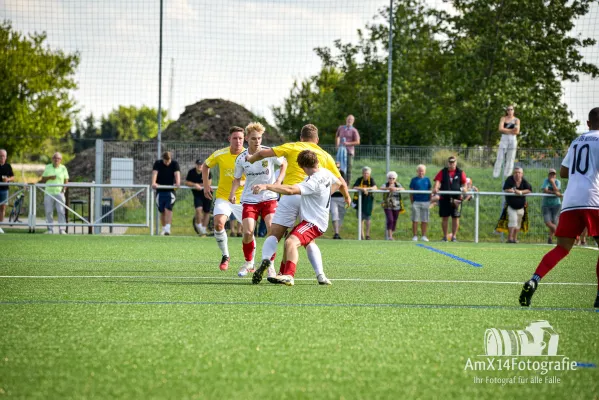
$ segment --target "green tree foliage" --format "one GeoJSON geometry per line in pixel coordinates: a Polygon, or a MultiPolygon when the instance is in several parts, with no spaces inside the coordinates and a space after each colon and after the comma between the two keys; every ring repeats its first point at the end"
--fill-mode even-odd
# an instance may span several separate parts
{"type": "Polygon", "coordinates": [[[77,87],[74,74],[79,63],[79,53],[67,54],[59,50],[53,50],[45,45],[46,33],[36,33],[25,36],[13,29],[10,21],[5,21],[0,24],[0,133],[2,145],[10,154],[25,151],[39,154],[48,139],[62,138],[70,129],[76,113],[75,102],[70,92],[77,87]]]}
{"type": "MultiPolygon", "coordinates": [[[[100,137],[104,139],[143,141],[154,139],[158,133],[158,123],[157,119],[158,113],[157,109],[144,106],[138,108],[134,106],[120,106],[107,115],[102,117],[100,128],[100,137]]],[[[162,109],[162,129],[165,129],[171,121],[166,119],[167,112],[162,109]]]]}
{"type": "MultiPolygon", "coordinates": [[[[580,73],[596,77],[599,71],[595,65],[584,62],[579,49],[596,44],[594,40],[570,36],[575,20],[588,12],[589,5],[596,0],[451,0],[456,12],[451,14],[427,8],[421,0],[396,0],[393,7],[393,24],[392,143],[398,145],[496,145],[499,138],[497,127],[505,105],[515,104],[517,116],[521,119],[521,146],[534,147],[562,146],[575,136],[576,124],[562,99],[561,81],[577,81],[580,73]]],[[[389,8],[381,10],[379,20],[358,31],[359,40],[356,45],[334,42],[334,51],[327,47],[315,49],[322,62],[321,72],[300,82],[295,82],[282,106],[272,108],[276,123],[288,137],[295,138],[303,124],[311,122],[319,126],[323,143],[332,143],[336,128],[350,112],[356,116],[356,126],[362,135],[362,144],[383,144],[386,140],[386,105],[388,29],[389,8]]]]}
{"type": "Polygon", "coordinates": [[[576,134],[576,124],[562,99],[561,81],[578,81],[578,74],[583,73],[595,77],[599,75],[598,67],[584,61],[579,49],[596,44],[595,40],[571,36],[575,20],[588,12],[590,4],[597,0],[453,0],[452,4],[459,13],[453,17],[445,16],[448,23],[447,63],[446,67],[447,77],[451,83],[447,88],[449,102],[445,102],[449,116],[448,129],[457,133],[458,142],[470,145],[477,144],[494,145],[500,136],[497,132],[499,110],[512,103],[516,105],[516,112],[521,121],[522,145],[529,147],[549,147],[569,143],[576,134]]]}

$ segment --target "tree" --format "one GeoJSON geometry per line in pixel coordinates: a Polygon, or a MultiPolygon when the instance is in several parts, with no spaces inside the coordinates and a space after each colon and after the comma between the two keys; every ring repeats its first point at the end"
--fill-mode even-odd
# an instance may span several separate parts
{"type": "Polygon", "coordinates": [[[513,103],[521,120],[521,130],[524,134],[520,145],[531,147],[560,146],[570,142],[576,134],[576,122],[561,99],[562,93],[561,81],[577,81],[581,72],[595,77],[599,75],[598,67],[584,61],[579,49],[596,44],[595,40],[570,36],[575,20],[588,12],[592,0],[453,0],[452,4],[459,13],[445,19],[450,23],[446,32],[449,38],[446,49],[448,55],[447,74],[452,84],[445,104],[450,115],[447,129],[458,133],[457,141],[470,145],[476,144],[493,145],[498,141],[497,125],[501,110],[506,106],[513,103]]]}
{"type": "MultiPolygon", "coordinates": [[[[120,106],[109,114],[101,119],[100,137],[106,139],[141,141],[150,140],[156,137],[158,133],[158,124],[157,119],[158,113],[157,109],[151,108],[144,105],[140,108],[133,106],[120,106]]],[[[162,109],[162,129],[165,129],[171,121],[166,120],[167,112],[162,109]]]]}
{"type": "Polygon", "coordinates": [[[48,139],[61,138],[69,131],[76,114],[75,103],[70,92],[77,87],[73,76],[80,61],[78,53],[66,54],[60,50],[52,50],[44,44],[46,37],[45,33],[36,33],[25,36],[18,32],[14,31],[9,21],[5,21],[0,24],[0,106],[0,137],[2,137],[2,145],[11,153],[25,151],[36,153],[43,151],[42,146],[48,139]]]}
{"type": "MultiPolygon", "coordinates": [[[[451,14],[428,8],[419,0],[395,0],[393,6],[393,70],[391,115],[392,119],[391,144],[402,145],[496,145],[499,138],[497,125],[504,107],[513,103],[522,122],[520,147],[560,147],[570,142],[576,133],[576,123],[563,100],[561,81],[577,81],[579,74],[599,75],[598,67],[583,60],[580,49],[595,45],[595,40],[570,36],[575,20],[588,12],[590,4],[598,0],[450,0],[456,12],[451,14]]],[[[359,40],[356,45],[334,41],[334,51],[326,47],[315,49],[322,62],[321,72],[300,82],[296,82],[281,107],[273,107],[274,120],[284,133],[296,135],[303,123],[314,122],[322,131],[329,132],[350,113],[356,114],[356,124],[364,144],[385,144],[386,118],[387,56],[389,8],[380,12],[383,22],[368,25],[364,31],[358,30],[359,40]]],[[[332,134],[321,138],[324,143],[332,143],[332,134]]]]}

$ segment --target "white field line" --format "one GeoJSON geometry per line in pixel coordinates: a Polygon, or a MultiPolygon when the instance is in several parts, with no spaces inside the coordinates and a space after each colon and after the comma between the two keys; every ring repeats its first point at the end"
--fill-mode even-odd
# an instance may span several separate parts
{"type": "MultiPolygon", "coordinates": [[[[177,279],[200,280],[242,280],[241,278],[233,277],[212,277],[190,276],[165,276],[131,275],[81,275],[47,276],[12,276],[0,276],[0,279],[177,279]]],[[[436,280],[414,279],[372,279],[350,278],[332,278],[331,281],[363,282],[398,283],[428,283],[451,284],[461,283],[470,284],[518,285],[522,285],[522,282],[506,281],[465,280],[436,280]]],[[[543,286],[548,285],[581,286],[596,286],[598,283],[566,282],[542,282],[543,286]]],[[[296,278],[295,281],[311,281],[315,278],[296,278]]]]}

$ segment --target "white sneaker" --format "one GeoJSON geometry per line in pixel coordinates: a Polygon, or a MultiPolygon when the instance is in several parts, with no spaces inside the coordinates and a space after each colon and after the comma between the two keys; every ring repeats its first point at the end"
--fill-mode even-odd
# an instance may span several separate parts
{"type": "Polygon", "coordinates": [[[246,261],[240,269],[238,273],[239,278],[240,277],[244,277],[248,275],[248,273],[253,273],[255,270],[253,262],[249,261],[246,261]]]}
{"type": "Polygon", "coordinates": [[[1,227],[0,230],[0,234],[4,234],[5,233],[1,227]]]}
{"type": "Polygon", "coordinates": [[[60,229],[59,234],[64,235],[68,234],[67,233],[65,230],[61,230],[60,229]]]}
{"type": "Polygon", "coordinates": [[[422,236],[421,239],[421,240],[425,242],[429,242],[429,240],[426,236],[422,236]]]}
{"type": "Polygon", "coordinates": [[[45,234],[53,234],[55,233],[51,230],[47,230],[47,231],[43,233],[45,234]]]}
{"type": "Polygon", "coordinates": [[[418,241],[418,237],[417,236],[413,236],[412,241],[418,241]]]}
{"type": "Polygon", "coordinates": [[[317,277],[317,278],[319,285],[332,285],[331,281],[323,274],[319,274],[317,277]]]}
{"type": "Polygon", "coordinates": [[[164,229],[163,229],[160,234],[162,236],[169,235],[169,233],[164,229]]]}

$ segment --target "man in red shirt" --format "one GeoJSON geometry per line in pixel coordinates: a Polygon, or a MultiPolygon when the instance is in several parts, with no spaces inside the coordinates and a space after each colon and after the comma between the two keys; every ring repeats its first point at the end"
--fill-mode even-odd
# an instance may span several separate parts
{"type": "MultiPolygon", "coordinates": [[[[434,186],[432,192],[432,196],[436,195],[440,191],[465,191],[466,180],[466,176],[465,172],[457,168],[457,160],[455,156],[448,157],[448,166],[439,171],[434,180],[434,186]]],[[[442,195],[439,201],[439,214],[442,218],[443,242],[447,241],[448,220],[451,215],[452,221],[452,231],[451,242],[457,242],[457,232],[459,228],[459,217],[460,219],[462,195],[442,195]]]]}

